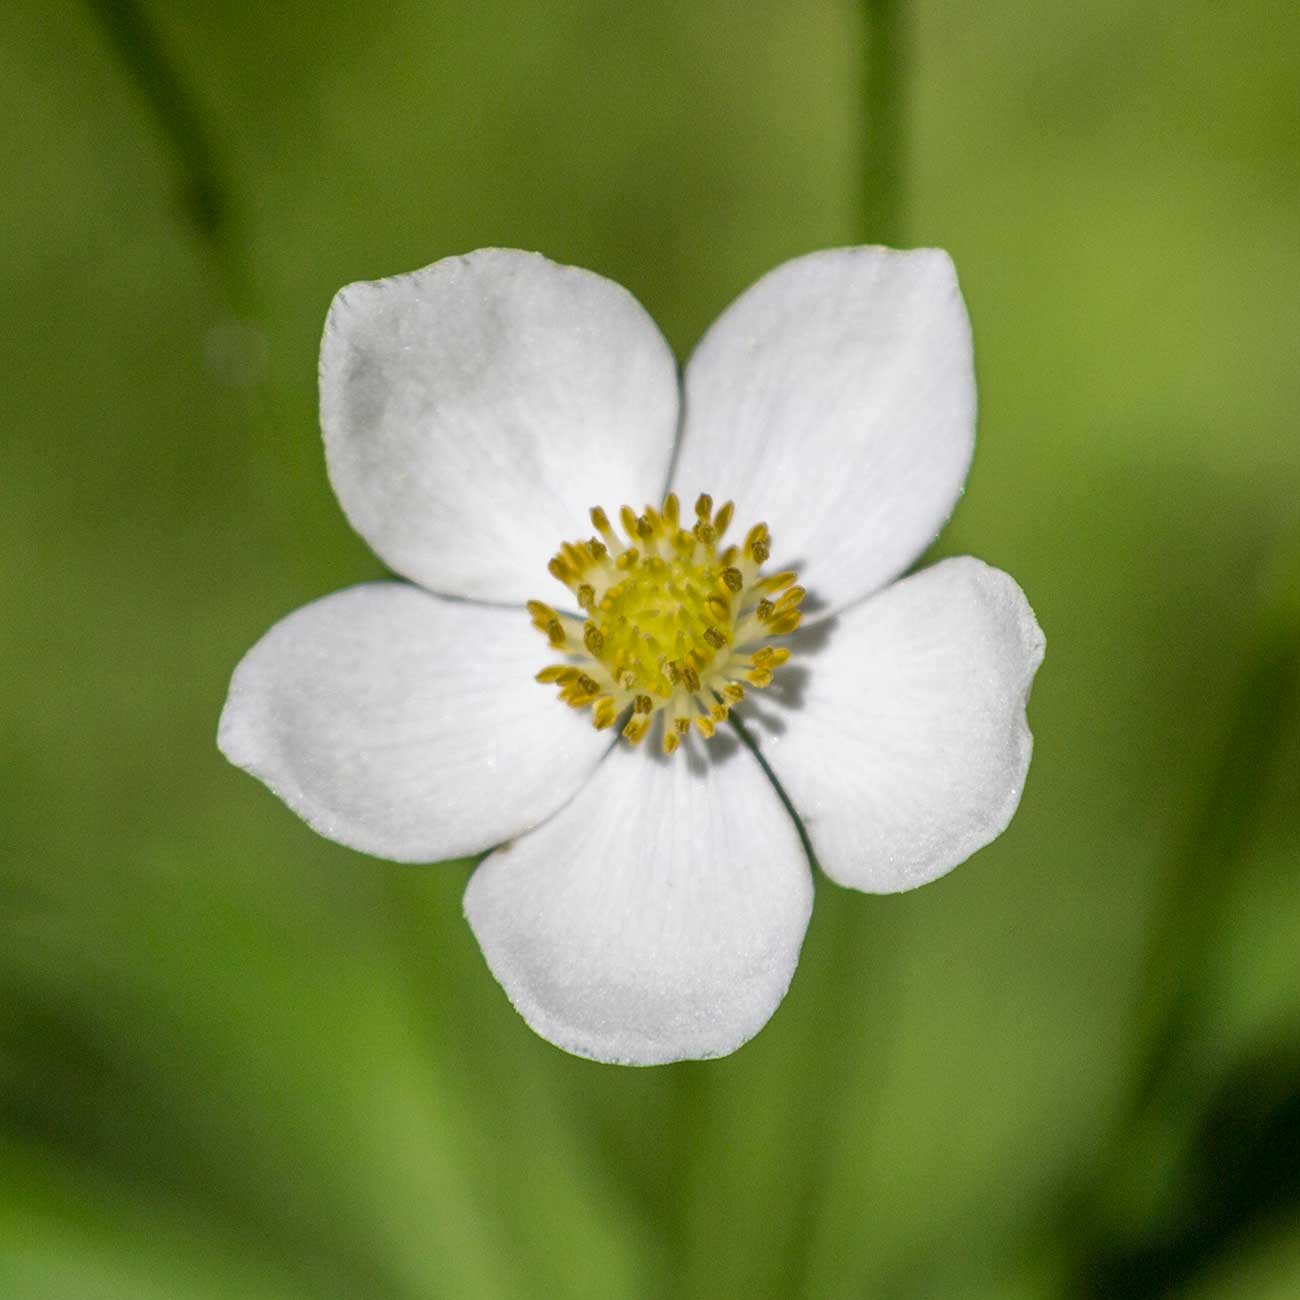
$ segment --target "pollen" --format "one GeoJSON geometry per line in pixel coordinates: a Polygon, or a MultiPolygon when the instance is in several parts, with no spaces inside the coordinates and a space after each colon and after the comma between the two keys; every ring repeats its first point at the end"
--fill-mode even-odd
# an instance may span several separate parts
{"type": "Polygon", "coordinates": [[[764,576],[761,571],[771,552],[771,537],[765,522],[754,525],[737,545],[724,542],[735,509],[729,500],[715,510],[712,496],[703,493],[694,504],[694,520],[684,518],[677,495],[670,493],[658,510],[648,505],[639,516],[629,505],[617,510],[621,536],[602,507],[593,507],[589,515],[597,535],[584,541],[564,543],[548,565],[549,572],[569,588],[583,616],[561,612],[537,600],[527,604],[534,626],[566,660],[543,668],[536,680],[557,687],[560,700],[576,709],[589,709],[596,729],[621,727],[621,734],[634,746],[645,740],[663,714],[656,731],[666,755],[674,753],[692,728],[707,740],[750,688],[764,689],[791,654],[787,647],[767,643],[798,628],[805,591],[790,570],[764,576]]]}

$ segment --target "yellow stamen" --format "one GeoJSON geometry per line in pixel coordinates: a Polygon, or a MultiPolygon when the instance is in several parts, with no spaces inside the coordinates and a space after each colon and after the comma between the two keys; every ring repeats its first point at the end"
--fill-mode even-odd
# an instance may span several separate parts
{"type": "Polygon", "coordinates": [[[763,643],[798,627],[805,593],[790,570],[763,576],[759,570],[771,552],[771,536],[765,523],[747,531],[742,545],[720,546],[735,513],[730,500],[715,510],[712,496],[702,493],[694,504],[695,521],[687,527],[679,498],[670,492],[659,509],[647,505],[640,514],[626,504],[617,511],[621,536],[602,507],[593,507],[589,517],[598,537],[562,544],[547,569],[568,586],[584,618],[564,614],[537,600],[526,606],[534,626],[571,661],[547,666],[536,675],[539,682],[557,687],[561,701],[577,709],[591,708],[593,726],[605,730],[623,718],[622,734],[632,745],[641,744],[662,713],[658,742],[667,755],[678,751],[694,729],[706,740],[745,697],[745,684],[764,688],[790,656],[790,649],[763,643]]]}

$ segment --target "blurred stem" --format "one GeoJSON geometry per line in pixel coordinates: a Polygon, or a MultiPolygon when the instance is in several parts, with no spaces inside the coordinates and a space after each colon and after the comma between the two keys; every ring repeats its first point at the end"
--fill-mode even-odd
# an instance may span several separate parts
{"type": "Polygon", "coordinates": [[[1059,1230],[1077,1244],[1069,1294],[1091,1296],[1091,1259],[1103,1241],[1107,1205],[1158,1108],[1188,1094],[1187,1081],[1195,1077],[1196,1036],[1202,1031],[1214,940],[1220,928],[1234,875],[1250,846],[1291,726],[1300,710],[1300,530],[1293,526],[1284,535],[1260,606],[1235,695],[1211,768],[1169,864],[1142,975],[1142,995],[1130,1087],[1120,1109],[1112,1136],[1081,1205],[1077,1201],[1059,1230]]]}
{"type": "Polygon", "coordinates": [[[861,0],[865,30],[862,51],[863,112],[861,119],[866,150],[862,161],[861,236],[863,242],[897,245],[902,235],[904,198],[904,153],[905,81],[907,69],[906,33],[904,0],[861,0]]]}
{"type": "Polygon", "coordinates": [[[136,0],[86,0],[87,8],[101,28],[126,77],[133,83],[163,138],[174,169],[181,209],[221,282],[232,306],[244,306],[244,288],[233,253],[231,188],[198,103],[136,0]]]}
{"type": "Polygon", "coordinates": [[[1145,963],[1141,1037],[1126,1123],[1135,1123],[1169,1077],[1195,1031],[1201,1015],[1209,970],[1208,956],[1224,910],[1234,866],[1249,847],[1292,715],[1300,695],[1300,538],[1286,538],[1258,613],[1248,655],[1213,766],[1166,873],[1165,896],[1145,963]]]}

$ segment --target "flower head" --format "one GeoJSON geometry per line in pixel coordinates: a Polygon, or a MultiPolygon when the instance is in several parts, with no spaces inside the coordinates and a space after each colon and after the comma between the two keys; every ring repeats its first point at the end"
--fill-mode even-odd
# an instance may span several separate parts
{"type": "Polygon", "coordinates": [[[531,254],[494,248],[339,292],[329,313],[321,353],[322,422],[330,478],[352,525],[405,581],[370,583],[317,600],[274,625],[236,668],[218,742],[322,834],[367,853],[408,862],[486,853],[466,888],[465,911],[492,970],[530,1026],[563,1049],[598,1059],[642,1064],[730,1053],[764,1025],[789,986],[812,905],[812,876],[792,807],[823,871],[841,884],[873,893],[908,889],[940,876],[1001,833],[1017,807],[1032,748],[1023,710],[1044,642],[1024,595],[1008,576],[970,558],[947,560],[897,581],[934,537],[959,497],[973,449],[975,400],[969,325],[950,260],[942,252],[853,248],[813,254],[778,267],[739,298],[707,333],[679,381],[673,357],[643,308],[611,281],[531,254]],[[767,691],[750,727],[766,765],[721,722],[767,691]]]}

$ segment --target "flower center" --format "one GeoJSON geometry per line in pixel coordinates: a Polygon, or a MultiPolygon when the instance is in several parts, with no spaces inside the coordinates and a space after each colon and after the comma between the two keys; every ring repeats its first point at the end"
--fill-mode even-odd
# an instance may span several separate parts
{"type": "Polygon", "coordinates": [[[745,684],[765,688],[790,652],[786,647],[757,644],[792,632],[800,624],[804,590],[790,571],[761,576],[772,543],[765,523],[750,528],[742,545],[722,545],[734,511],[729,501],[715,512],[708,493],[697,500],[693,526],[682,523],[678,498],[670,492],[660,511],[648,506],[640,517],[627,505],[618,513],[626,541],[599,506],[589,512],[598,537],[564,545],[548,564],[549,571],[572,591],[586,618],[563,614],[538,601],[527,604],[534,624],[568,660],[542,669],[536,680],[559,687],[559,699],[577,709],[590,707],[596,728],[608,728],[631,709],[621,733],[634,745],[644,740],[657,713],[664,713],[663,750],[673,754],[693,725],[707,739],[745,694],[745,684]]]}

